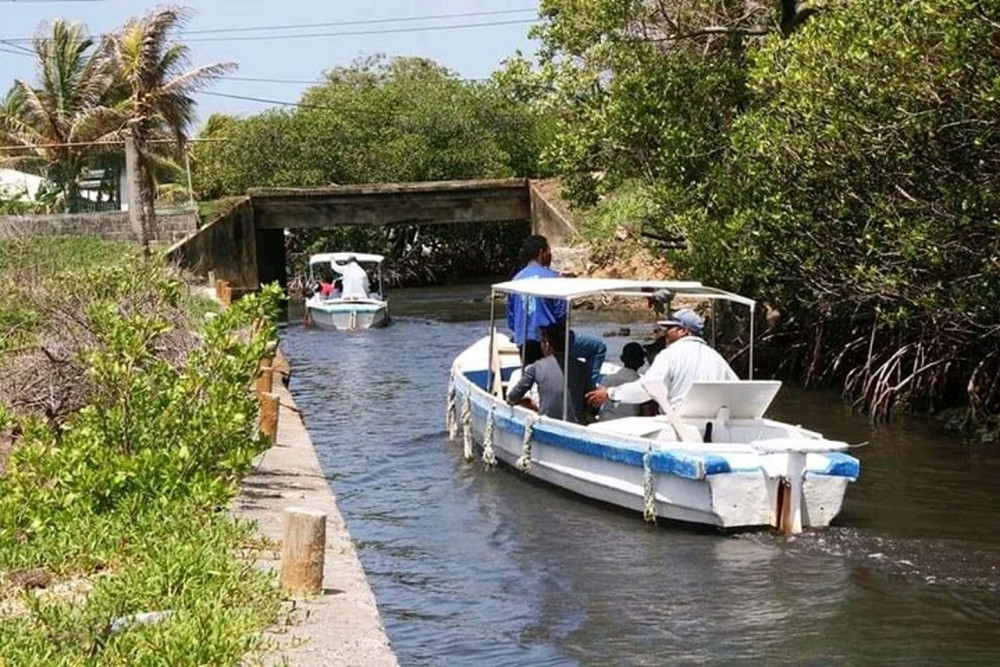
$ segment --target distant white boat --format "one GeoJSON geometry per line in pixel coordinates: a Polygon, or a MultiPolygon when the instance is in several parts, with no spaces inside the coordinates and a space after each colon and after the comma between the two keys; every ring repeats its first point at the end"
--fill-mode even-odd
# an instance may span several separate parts
{"type": "Polygon", "coordinates": [[[318,290],[306,300],[305,304],[310,321],[317,327],[330,329],[347,330],[371,328],[385,326],[389,323],[389,305],[381,270],[381,264],[384,259],[383,255],[360,253],[337,252],[316,254],[310,257],[310,283],[318,284],[316,273],[325,267],[337,274],[342,274],[344,267],[353,260],[363,267],[367,265],[374,271],[376,278],[375,284],[359,292],[345,294],[337,292],[323,294],[318,290]]]}
{"type": "MultiPolygon", "coordinates": [[[[664,518],[728,528],[775,526],[787,532],[799,532],[805,527],[826,527],[839,512],[848,483],[859,476],[859,460],[845,453],[849,445],[798,426],[763,417],[781,385],[778,381],[744,380],[695,384],[674,413],[670,408],[661,386],[647,386],[666,414],[647,417],[629,417],[583,425],[542,416],[526,408],[507,404],[504,397],[511,374],[520,364],[516,348],[506,336],[496,333],[491,320],[491,332],[465,350],[454,360],[448,394],[449,436],[454,437],[462,426],[465,456],[472,459],[474,446],[478,446],[486,463],[504,462],[521,472],[585,496],[643,513],[647,520],[664,518]]],[[[542,278],[494,284],[494,305],[498,294],[572,300],[587,297],[648,297],[653,290],[667,290],[684,297],[714,301],[725,300],[750,308],[750,366],[752,370],[753,300],[693,282],[661,282],[600,279],[542,278]]]]}

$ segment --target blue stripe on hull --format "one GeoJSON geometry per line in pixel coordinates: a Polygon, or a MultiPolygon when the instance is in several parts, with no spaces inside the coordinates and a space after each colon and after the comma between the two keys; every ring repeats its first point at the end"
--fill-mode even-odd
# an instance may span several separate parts
{"type": "MultiPolygon", "coordinates": [[[[644,450],[631,448],[605,438],[602,433],[586,432],[586,439],[571,426],[548,421],[535,423],[532,436],[536,442],[630,466],[643,467],[644,450]]],[[[747,473],[758,472],[760,468],[735,470],[724,456],[712,453],[698,454],[673,450],[659,450],[651,453],[650,466],[653,472],[672,474],[686,479],[699,480],[709,475],[724,474],[736,472],[747,473]]],[[[808,470],[810,474],[847,477],[853,480],[857,478],[860,468],[858,460],[841,452],[823,453],[829,464],[824,471],[808,470]]],[[[526,425],[516,418],[494,412],[494,427],[523,438],[526,425]]],[[[489,412],[489,400],[473,394],[471,404],[474,413],[485,420],[489,412]]],[[[460,406],[464,400],[464,393],[456,388],[456,400],[460,406]]],[[[473,383],[477,379],[479,372],[465,373],[473,383]]],[[[484,383],[486,373],[482,371],[484,383]]]]}

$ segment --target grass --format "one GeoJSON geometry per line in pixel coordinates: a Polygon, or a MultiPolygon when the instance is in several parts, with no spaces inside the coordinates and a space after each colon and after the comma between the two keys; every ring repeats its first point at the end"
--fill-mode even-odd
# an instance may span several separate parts
{"type": "Polygon", "coordinates": [[[18,441],[0,478],[0,665],[231,665],[243,662],[263,649],[261,633],[279,614],[280,594],[272,575],[255,568],[255,557],[264,543],[251,527],[221,512],[252,457],[265,443],[254,435],[249,384],[259,356],[273,329],[247,336],[245,326],[262,311],[252,295],[199,328],[214,305],[182,288],[163,266],[138,260],[134,246],[79,238],[47,238],[0,242],[0,333],[20,332],[0,338],[0,363],[17,364],[25,348],[60,337],[44,314],[46,304],[72,298],[89,346],[70,355],[86,368],[86,378],[104,378],[81,410],[58,420],[13,414],[0,395],[0,442],[18,441]],[[197,328],[188,339],[209,341],[192,356],[159,357],[180,338],[175,326],[197,328]],[[149,612],[170,612],[157,623],[124,625],[121,620],[149,612]]]}
{"type": "Polygon", "coordinates": [[[279,596],[271,577],[253,567],[251,551],[239,559],[235,554],[255,542],[251,527],[235,522],[220,513],[181,504],[133,517],[116,516],[90,519],[52,535],[30,560],[53,567],[57,581],[86,576],[94,587],[81,598],[65,598],[47,591],[18,593],[24,612],[4,619],[0,625],[0,665],[154,664],[233,665],[261,647],[260,633],[278,614],[279,596]],[[111,633],[113,621],[132,615],[167,610],[173,615],[158,623],[111,633]]]}
{"type": "Polygon", "coordinates": [[[197,202],[197,210],[202,225],[208,224],[216,218],[224,214],[246,199],[246,197],[240,196],[234,196],[221,198],[216,200],[202,201],[197,202]]]}

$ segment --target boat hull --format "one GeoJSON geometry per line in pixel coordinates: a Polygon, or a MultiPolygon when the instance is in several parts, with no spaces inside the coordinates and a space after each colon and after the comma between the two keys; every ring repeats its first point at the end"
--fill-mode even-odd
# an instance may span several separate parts
{"type": "MultiPolygon", "coordinates": [[[[460,427],[468,426],[468,437],[486,459],[492,456],[525,474],[589,498],[660,518],[703,524],[726,529],[778,526],[781,521],[783,496],[788,494],[785,454],[758,454],[749,443],[681,443],[609,433],[537,415],[527,409],[511,406],[486,391],[485,364],[477,363],[488,343],[481,341],[456,360],[451,377],[454,415],[460,427]]],[[[840,451],[807,454],[801,482],[801,527],[824,528],[840,511],[847,484],[859,475],[858,461],[840,451]]],[[[768,420],[760,420],[759,427],[811,439],[814,449],[820,435],[768,420]]]]}
{"type": "Polygon", "coordinates": [[[310,299],[306,304],[312,324],[323,329],[348,330],[375,328],[385,326],[389,323],[388,302],[377,300],[331,300],[321,301],[310,299]]]}

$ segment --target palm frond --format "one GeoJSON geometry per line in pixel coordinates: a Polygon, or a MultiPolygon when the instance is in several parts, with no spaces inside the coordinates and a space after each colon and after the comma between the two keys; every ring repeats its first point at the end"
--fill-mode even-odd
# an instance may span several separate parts
{"type": "Polygon", "coordinates": [[[187,95],[192,93],[223,76],[237,69],[238,65],[233,62],[221,62],[199,67],[182,74],[163,84],[161,91],[165,93],[175,93],[187,95]]]}

